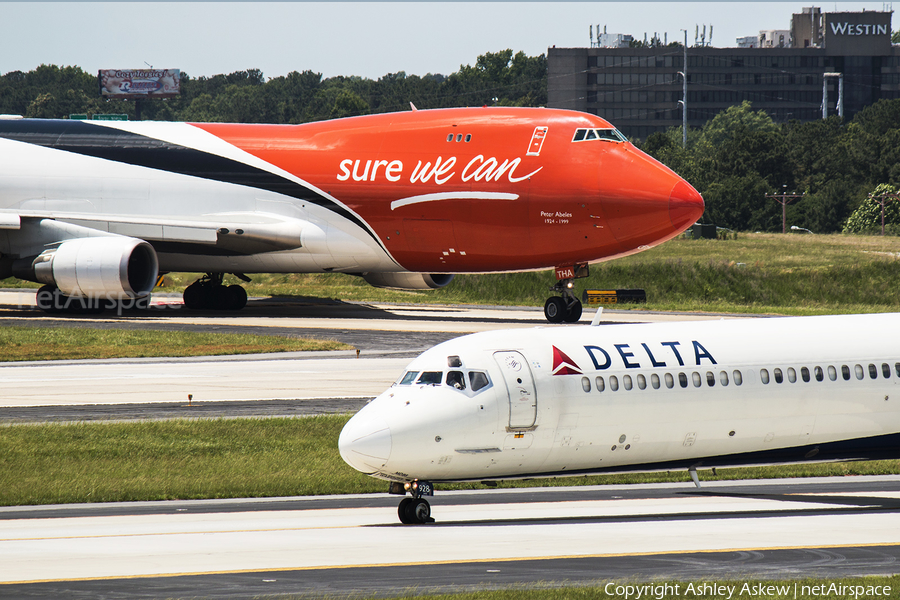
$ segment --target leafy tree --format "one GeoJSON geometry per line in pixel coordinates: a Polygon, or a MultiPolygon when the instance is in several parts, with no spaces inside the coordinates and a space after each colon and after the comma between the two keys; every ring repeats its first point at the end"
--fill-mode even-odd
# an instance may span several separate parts
{"type": "MultiPolygon", "coordinates": [[[[879,184],[850,216],[843,230],[846,233],[880,233],[882,221],[882,206],[880,197],[884,194],[897,194],[897,188],[888,184],[879,184]]],[[[895,233],[900,232],[900,199],[887,197],[884,206],[884,218],[885,230],[895,233]]]]}

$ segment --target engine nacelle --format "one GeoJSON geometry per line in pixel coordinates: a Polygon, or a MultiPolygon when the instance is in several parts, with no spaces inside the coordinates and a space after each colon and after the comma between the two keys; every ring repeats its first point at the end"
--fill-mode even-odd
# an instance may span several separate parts
{"type": "Polygon", "coordinates": [[[55,248],[44,252],[32,261],[34,277],[38,282],[54,285],[65,295],[73,297],[103,297],[111,299],[137,298],[148,295],[155,285],[158,274],[158,261],[156,253],[152,246],[143,240],[121,236],[99,236],[73,239],[64,242],[55,248]]]}
{"type": "Polygon", "coordinates": [[[387,273],[366,273],[362,275],[363,279],[372,286],[380,288],[389,288],[405,290],[417,290],[436,289],[444,287],[450,283],[455,276],[452,274],[428,274],[405,272],[391,272],[387,273]]]}

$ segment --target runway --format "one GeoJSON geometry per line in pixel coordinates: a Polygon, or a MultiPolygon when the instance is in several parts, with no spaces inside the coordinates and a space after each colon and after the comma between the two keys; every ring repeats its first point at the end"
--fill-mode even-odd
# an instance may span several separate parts
{"type": "Polygon", "coordinates": [[[0,594],[5,598],[58,597],[150,598],[203,596],[226,597],[281,594],[396,594],[404,589],[444,591],[508,586],[513,583],[543,585],[597,585],[637,577],[651,579],[828,577],[896,573],[900,556],[900,476],[707,483],[698,491],[690,483],[436,493],[433,503],[437,524],[405,527],[396,521],[397,498],[385,495],[311,498],[209,501],[0,508],[0,594]]]}
{"type": "MultiPolygon", "coordinates": [[[[170,408],[187,402],[190,394],[192,403],[240,401],[244,402],[281,400],[290,404],[287,415],[303,409],[305,400],[370,399],[392,385],[411,359],[439,342],[469,333],[500,328],[547,326],[542,309],[523,307],[488,307],[377,305],[314,299],[252,299],[244,310],[232,315],[214,311],[188,311],[175,299],[146,311],[133,311],[123,314],[48,316],[34,308],[34,291],[0,290],[0,326],[120,328],[266,334],[335,339],[352,345],[361,352],[304,352],[263,355],[157,359],[123,359],[0,363],[0,383],[4,387],[0,406],[15,410],[0,411],[0,421],[52,419],[57,410],[37,411],[35,407],[58,407],[160,404],[170,408]]],[[[707,319],[720,316],[696,314],[676,314],[604,311],[603,323],[707,319]]],[[[109,407],[90,414],[110,415],[109,407]]],[[[280,414],[276,407],[260,414],[280,414]]]]}

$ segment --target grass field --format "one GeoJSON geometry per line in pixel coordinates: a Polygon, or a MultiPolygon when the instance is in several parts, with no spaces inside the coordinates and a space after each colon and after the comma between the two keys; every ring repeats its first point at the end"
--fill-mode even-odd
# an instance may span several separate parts
{"type": "Polygon", "coordinates": [[[900,575],[834,579],[761,580],[757,579],[704,581],[720,586],[733,587],[732,595],[712,593],[712,589],[703,586],[701,580],[673,581],[654,581],[643,584],[632,580],[610,581],[599,587],[574,588],[570,587],[539,589],[541,585],[494,591],[481,591],[457,594],[437,595],[419,595],[412,593],[396,600],[627,600],[675,600],[683,598],[694,600],[723,600],[728,597],[738,600],[749,598],[762,598],[766,600],[807,600],[892,599],[900,599],[900,575]],[[652,585],[638,596],[637,586],[652,585]]]}
{"type": "MultiPolygon", "coordinates": [[[[900,294],[895,293],[900,276],[900,236],[739,234],[735,240],[700,240],[676,239],[644,252],[591,267],[591,277],[577,281],[577,289],[645,288],[649,304],[618,306],[662,310],[797,314],[817,314],[900,311],[900,294]]],[[[246,286],[251,295],[309,296],[359,301],[429,303],[447,303],[542,306],[555,279],[550,271],[524,273],[457,276],[451,284],[442,290],[411,292],[374,289],[358,277],[335,274],[274,274],[253,276],[254,282],[246,286]]],[[[196,279],[196,274],[172,274],[169,279],[176,290],[196,279]]]]}
{"type": "MultiPolygon", "coordinates": [[[[349,417],[345,415],[294,418],[178,420],[142,422],[15,425],[0,427],[0,505],[280,496],[385,492],[388,484],[360,474],[344,463],[337,450],[338,434],[349,417]]],[[[785,466],[781,467],[700,470],[702,481],[803,476],[864,475],[898,473],[898,460],[785,466]]],[[[499,483],[500,488],[556,485],[617,484],[680,481],[690,485],[686,471],[547,479],[499,483]]],[[[481,483],[438,486],[442,489],[482,489],[481,483]]]]}
{"type": "Polygon", "coordinates": [[[253,353],[352,349],[347,345],[336,341],[256,335],[107,329],[18,327],[11,326],[0,328],[0,362],[36,360],[85,359],[133,357],[169,357],[246,354],[253,353]]]}
{"type": "MultiPolygon", "coordinates": [[[[577,289],[645,288],[649,300],[647,305],[622,305],[617,308],[641,308],[659,310],[797,314],[817,314],[900,311],[900,294],[895,293],[900,276],[900,236],[766,234],[740,233],[736,239],[718,240],[675,239],[647,251],[591,267],[591,277],[577,281],[577,289]]],[[[374,289],[358,277],[338,274],[256,274],[246,288],[252,296],[295,296],[338,299],[348,301],[542,306],[555,280],[551,271],[522,273],[457,276],[447,288],[430,291],[402,291],[374,289]]],[[[169,273],[164,291],[180,291],[199,276],[191,273],[169,273]]],[[[2,287],[37,286],[8,278],[0,283],[2,287]]],[[[226,275],[226,283],[241,283],[237,279],[226,275]]]]}

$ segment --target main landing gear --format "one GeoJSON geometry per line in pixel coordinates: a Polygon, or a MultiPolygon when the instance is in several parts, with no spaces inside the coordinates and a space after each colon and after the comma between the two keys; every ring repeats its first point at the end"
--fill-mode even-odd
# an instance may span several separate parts
{"type": "Polygon", "coordinates": [[[434,522],[430,512],[430,504],[423,496],[432,496],[434,491],[433,483],[418,480],[403,485],[397,484],[391,484],[390,493],[408,493],[412,495],[401,500],[398,509],[399,520],[404,524],[425,524],[434,522]]]}
{"type": "MultiPolygon", "coordinates": [[[[244,308],[247,302],[247,292],[239,285],[224,286],[223,281],[224,273],[207,273],[206,275],[186,288],[183,294],[184,305],[189,309],[199,310],[203,309],[220,310],[240,310],[244,308]]],[[[241,273],[234,273],[234,275],[243,281],[250,282],[250,278],[241,273]]]]}

